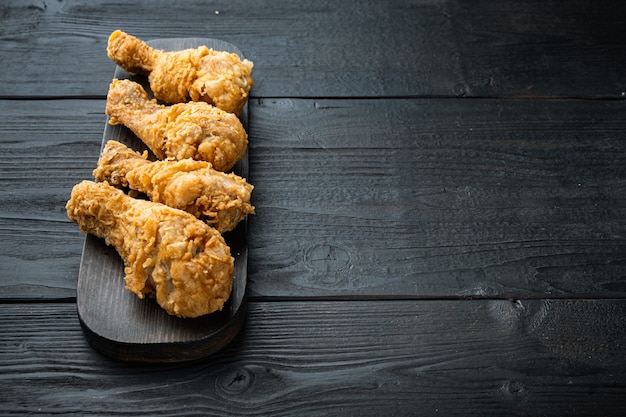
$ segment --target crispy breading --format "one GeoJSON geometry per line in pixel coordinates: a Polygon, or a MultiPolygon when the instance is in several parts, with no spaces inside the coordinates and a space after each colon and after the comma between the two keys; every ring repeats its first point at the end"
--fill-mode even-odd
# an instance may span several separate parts
{"type": "Polygon", "coordinates": [[[151,162],[146,159],[147,155],[136,152],[119,142],[110,140],[105,145],[93,174],[98,181],[106,181],[117,187],[127,187],[144,193],[153,201],[186,211],[203,220],[221,232],[232,230],[246,215],[254,213],[254,208],[250,203],[251,193],[254,187],[243,178],[232,173],[228,174],[213,169],[210,163],[188,159],[179,161],[169,160],[151,162]]]}
{"type": "Polygon", "coordinates": [[[191,101],[201,101],[212,104],[221,109],[239,115],[248,98],[249,92],[253,85],[251,74],[253,63],[247,59],[241,60],[237,54],[213,50],[205,46],[173,52],[167,52],[152,48],[143,41],[116,29],[109,37],[107,51],[108,57],[127,72],[148,74],[150,85],[155,97],[170,104],[191,101]]]}
{"type": "Polygon", "coordinates": [[[248,143],[247,134],[240,120],[234,114],[226,112],[204,102],[181,103],[169,106],[159,104],[154,100],[150,100],[147,93],[140,84],[129,80],[121,80],[113,79],[107,97],[106,114],[110,116],[110,124],[123,124],[148,146],[159,159],[172,158],[179,160],[190,158],[210,162],[215,169],[225,171],[231,169],[245,154],[248,143]]]}
{"type": "Polygon", "coordinates": [[[131,198],[122,191],[106,183],[83,181],[73,187],[70,199],[66,206],[68,218],[79,225],[81,231],[103,238],[107,244],[115,248],[124,262],[126,288],[142,299],[146,295],[155,297],[157,302],[167,313],[180,317],[198,317],[221,309],[231,294],[234,271],[234,260],[221,234],[189,213],[159,203],[131,198]]]}

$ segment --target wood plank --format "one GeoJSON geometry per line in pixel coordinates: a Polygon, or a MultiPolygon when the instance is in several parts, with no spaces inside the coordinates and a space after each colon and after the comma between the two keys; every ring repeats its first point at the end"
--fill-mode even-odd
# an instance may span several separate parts
{"type": "Polygon", "coordinates": [[[247,325],[230,346],[206,361],[186,364],[145,366],[117,363],[101,357],[89,348],[82,336],[74,308],[71,304],[0,305],[0,407],[5,414],[32,413],[74,415],[119,414],[286,415],[390,415],[413,415],[418,409],[421,415],[569,415],[623,415],[626,409],[623,399],[626,392],[625,356],[626,334],[623,329],[626,306],[624,301],[525,300],[515,301],[281,302],[275,303],[251,302],[247,325]]]}
{"type": "Polygon", "coordinates": [[[250,288],[253,294],[268,296],[300,294],[304,296],[377,295],[432,297],[566,297],[580,295],[618,297],[626,296],[626,193],[626,142],[622,141],[624,103],[600,101],[528,100],[262,100],[252,104],[250,176],[256,187],[253,199],[258,213],[250,218],[250,288]]]}
{"type": "Polygon", "coordinates": [[[143,4],[114,1],[69,0],[62,2],[44,2],[39,6],[26,2],[10,2],[1,6],[0,57],[3,69],[0,73],[0,96],[104,96],[114,67],[105,54],[107,36],[119,28],[145,39],[169,37],[210,37],[236,44],[255,64],[253,97],[424,96],[564,96],[623,97],[623,75],[626,71],[626,3],[618,1],[571,0],[565,6],[559,2],[536,2],[528,0],[478,1],[462,0],[439,2],[429,0],[380,2],[376,1],[322,1],[293,3],[285,0],[266,0],[251,2],[240,0],[213,3],[185,2],[177,5],[173,14],[170,1],[156,0],[143,4]]]}
{"type": "MultiPolygon", "coordinates": [[[[275,297],[311,296],[368,297],[493,297],[516,298],[587,296],[613,298],[626,296],[626,212],[626,142],[622,141],[624,102],[614,101],[558,100],[263,100],[252,100],[250,128],[250,181],[256,186],[252,197],[258,213],[250,218],[249,288],[252,295],[275,297]]],[[[104,120],[101,100],[37,101],[0,101],[7,122],[0,126],[0,144],[4,157],[0,163],[0,276],[0,299],[74,297],[83,237],[66,218],[64,207],[73,184],[90,176],[97,159],[104,120]]]]}
{"type": "Polygon", "coordinates": [[[0,100],[0,111],[4,117],[0,129],[0,147],[2,154],[0,161],[0,275],[3,279],[0,285],[0,298],[11,299],[66,298],[75,296],[76,281],[84,237],[67,218],[65,207],[72,185],[83,179],[90,178],[98,157],[105,119],[104,112],[104,102],[100,100],[82,100],[22,101],[0,100]]]}

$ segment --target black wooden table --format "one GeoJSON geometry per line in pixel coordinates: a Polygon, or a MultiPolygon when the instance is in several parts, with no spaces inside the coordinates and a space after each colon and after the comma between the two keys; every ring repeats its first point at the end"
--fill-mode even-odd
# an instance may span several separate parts
{"type": "Polygon", "coordinates": [[[160,1],[14,0],[0,4],[0,414],[125,415],[482,415],[593,416],[626,415],[626,3],[619,1],[276,1],[170,2],[160,1]],[[99,153],[105,121],[105,97],[115,66],[104,53],[109,33],[118,28],[141,38],[206,37],[232,42],[253,62],[255,83],[249,105],[249,173],[257,214],[249,218],[248,309],[246,326],[229,346],[200,362],[150,366],[114,361],[95,353],[85,341],[76,313],[76,283],[84,237],[67,218],[64,207],[73,184],[90,177],[99,153]]]}

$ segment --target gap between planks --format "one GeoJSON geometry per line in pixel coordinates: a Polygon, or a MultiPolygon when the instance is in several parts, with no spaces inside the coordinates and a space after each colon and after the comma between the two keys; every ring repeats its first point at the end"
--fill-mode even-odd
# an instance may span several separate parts
{"type": "MultiPolygon", "coordinates": [[[[352,296],[348,295],[316,296],[252,296],[247,297],[247,303],[278,303],[301,302],[402,302],[410,301],[421,302],[427,302],[456,301],[460,302],[491,301],[509,301],[513,303],[542,300],[549,301],[621,301],[626,300],[624,297],[612,297],[589,295],[558,297],[548,296],[542,297],[538,296],[520,297],[480,297],[424,296],[371,295],[356,295],[352,296]]],[[[21,304],[25,305],[50,304],[76,304],[76,297],[63,297],[50,299],[38,298],[28,299],[12,298],[0,298],[0,305],[17,305],[21,304]]]]}

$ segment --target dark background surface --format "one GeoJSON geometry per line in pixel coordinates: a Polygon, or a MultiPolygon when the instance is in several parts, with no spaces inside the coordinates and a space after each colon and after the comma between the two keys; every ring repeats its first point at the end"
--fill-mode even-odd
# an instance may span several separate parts
{"type": "Polygon", "coordinates": [[[0,338],[0,410],[2,414],[261,415],[624,415],[626,388],[626,189],[626,3],[618,1],[271,1],[179,2],[61,1],[4,1],[0,6],[0,338]],[[246,327],[226,349],[203,361],[176,365],[138,365],[112,361],[94,352],[84,339],[76,313],[76,284],[84,236],[67,219],[64,207],[73,184],[91,177],[101,145],[106,93],[115,69],[105,52],[108,35],[118,28],[141,38],[206,37],[232,42],[255,64],[249,126],[250,180],[257,214],[249,218],[249,309],[246,327]]]}

